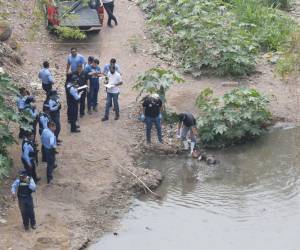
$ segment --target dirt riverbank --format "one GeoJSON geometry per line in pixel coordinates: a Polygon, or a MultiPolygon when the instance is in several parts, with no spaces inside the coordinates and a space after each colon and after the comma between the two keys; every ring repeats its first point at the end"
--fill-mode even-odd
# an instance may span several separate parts
{"type": "MultiPolygon", "coordinates": [[[[133,157],[139,150],[139,142],[134,135],[136,123],[131,114],[135,105],[136,93],[132,91],[132,87],[138,74],[155,65],[164,65],[161,61],[151,56],[151,44],[145,32],[144,16],[134,2],[123,0],[116,1],[116,14],[119,19],[119,25],[111,29],[105,26],[99,35],[90,35],[86,41],[77,43],[69,42],[62,43],[50,35],[41,27],[34,39],[30,35],[32,18],[21,13],[31,13],[35,0],[27,1],[23,0],[12,15],[11,20],[19,46],[23,65],[7,69],[11,72],[15,80],[21,85],[31,86],[38,97],[38,104],[44,99],[43,91],[36,87],[37,79],[37,73],[43,60],[49,59],[56,81],[56,86],[60,91],[64,105],[62,111],[62,136],[63,144],[59,149],[58,162],[59,168],[55,170],[53,185],[47,185],[45,179],[45,164],[40,164],[37,171],[42,178],[35,199],[38,228],[35,232],[25,233],[22,228],[20,215],[16,204],[6,198],[5,202],[9,207],[4,214],[5,223],[0,223],[0,249],[78,249],[87,241],[99,238],[103,232],[111,231],[116,224],[117,220],[127,208],[133,193],[131,187],[137,183],[120,165],[138,173],[139,176],[146,175],[146,171],[135,169],[133,157]],[[110,57],[116,57],[121,67],[124,84],[121,89],[120,103],[121,107],[121,118],[118,122],[112,119],[105,123],[101,123],[100,119],[104,111],[104,89],[100,89],[99,111],[80,119],[81,133],[77,135],[70,134],[65,114],[66,110],[63,85],[66,60],[70,47],[77,47],[79,52],[85,56],[93,55],[100,58],[101,65],[109,61],[110,57]],[[137,53],[133,52],[130,41],[133,37],[137,42],[137,53]]],[[[288,85],[273,76],[273,68],[263,60],[258,65],[259,73],[248,78],[237,80],[243,85],[252,86],[272,96],[271,109],[275,115],[297,123],[300,119],[299,104],[299,97],[300,88],[298,79],[288,85]]],[[[204,87],[212,87],[217,94],[221,94],[233,87],[224,87],[221,82],[236,81],[236,79],[204,78],[197,80],[186,76],[187,83],[175,86],[168,94],[168,105],[178,111],[187,111],[197,112],[194,103],[195,98],[204,87]]],[[[20,146],[16,145],[11,150],[11,154],[14,161],[14,168],[11,178],[7,179],[4,184],[7,188],[2,193],[8,193],[8,189],[20,164],[20,146]]]]}

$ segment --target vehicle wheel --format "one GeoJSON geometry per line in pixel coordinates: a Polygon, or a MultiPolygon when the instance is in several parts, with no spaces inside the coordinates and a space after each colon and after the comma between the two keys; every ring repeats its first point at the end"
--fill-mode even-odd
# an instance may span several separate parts
{"type": "Polygon", "coordinates": [[[12,33],[12,29],[10,28],[9,24],[2,22],[0,22],[0,41],[3,41],[1,42],[8,40],[10,37],[12,33]]]}

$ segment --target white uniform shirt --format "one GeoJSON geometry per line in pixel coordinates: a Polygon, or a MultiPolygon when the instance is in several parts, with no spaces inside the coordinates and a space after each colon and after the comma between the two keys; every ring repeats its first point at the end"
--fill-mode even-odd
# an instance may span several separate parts
{"type": "MultiPolygon", "coordinates": [[[[121,76],[118,72],[116,72],[113,74],[110,73],[112,72],[108,72],[108,77],[109,79],[108,84],[111,85],[115,85],[121,82],[122,81],[121,76]]],[[[119,93],[120,91],[119,87],[118,86],[114,86],[112,87],[107,89],[107,92],[110,93],[119,93]]]]}

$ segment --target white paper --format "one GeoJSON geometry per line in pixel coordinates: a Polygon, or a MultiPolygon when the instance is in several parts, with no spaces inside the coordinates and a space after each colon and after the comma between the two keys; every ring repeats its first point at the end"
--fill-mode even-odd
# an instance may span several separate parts
{"type": "Polygon", "coordinates": [[[89,87],[86,85],[84,85],[77,88],[77,90],[79,90],[84,89],[89,87]]]}
{"type": "Polygon", "coordinates": [[[111,84],[107,84],[103,86],[107,87],[105,88],[111,88],[115,86],[111,84]]]}

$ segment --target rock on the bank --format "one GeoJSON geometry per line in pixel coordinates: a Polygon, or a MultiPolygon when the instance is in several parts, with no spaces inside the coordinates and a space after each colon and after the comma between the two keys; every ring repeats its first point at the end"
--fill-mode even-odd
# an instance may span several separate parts
{"type": "MultiPolygon", "coordinates": [[[[162,180],[162,176],[160,172],[158,170],[152,169],[146,169],[137,167],[135,168],[133,167],[129,169],[132,172],[136,175],[137,175],[139,179],[145,183],[145,185],[151,189],[158,187],[162,180]]],[[[144,191],[145,189],[144,185],[135,177],[133,175],[130,182],[130,189],[133,189],[139,192],[140,191],[144,191]]]]}

